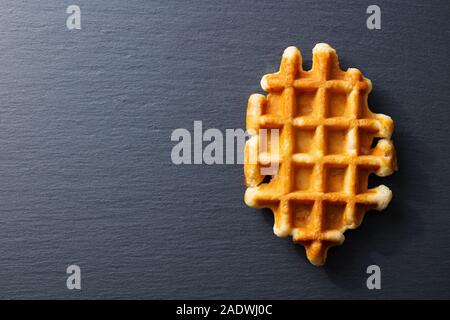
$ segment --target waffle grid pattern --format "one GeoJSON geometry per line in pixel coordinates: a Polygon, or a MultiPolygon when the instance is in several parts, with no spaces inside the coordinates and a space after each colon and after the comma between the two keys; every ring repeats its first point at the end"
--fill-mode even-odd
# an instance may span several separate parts
{"type": "Polygon", "coordinates": [[[313,51],[313,65],[311,71],[303,71],[300,52],[293,46],[284,51],[279,72],[264,76],[261,82],[262,88],[270,95],[252,95],[249,100],[247,115],[247,129],[254,133],[246,146],[246,160],[244,171],[248,188],[245,195],[245,202],[252,207],[269,207],[275,215],[274,232],[281,237],[292,235],[294,242],[305,246],[308,259],[315,265],[322,265],[325,261],[328,249],[343,242],[345,230],[356,228],[361,222],[366,211],[370,209],[383,210],[392,198],[391,191],[384,185],[368,189],[368,175],[373,172],[380,176],[390,175],[396,168],[394,147],[390,139],[393,129],[393,123],[390,117],[370,112],[367,103],[367,96],[371,89],[371,82],[362,76],[359,70],[351,68],[345,72],[340,69],[336,53],[331,47],[325,44],[317,44],[313,51]],[[262,142],[258,132],[262,129],[279,129],[279,147],[272,153],[270,137],[267,150],[259,152],[258,147],[262,142]],[[270,183],[261,183],[264,177],[259,170],[268,164],[277,163],[278,172],[274,172],[270,183]],[[258,154],[257,161],[251,164],[249,155],[252,151],[258,154]],[[375,137],[377,144],[372,146],[375,137]]]}

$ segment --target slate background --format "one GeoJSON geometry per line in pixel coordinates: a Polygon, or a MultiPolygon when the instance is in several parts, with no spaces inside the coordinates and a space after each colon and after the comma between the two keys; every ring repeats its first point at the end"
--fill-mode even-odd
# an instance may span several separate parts
{"type": "Polygon", "coordinates": [[[126,1],[112,0],[36,1],[2,0],[0,14],[0,298],[249,298],[253,299],[380,298],[450,298],[449,266],[450,262],[449,163],[448,127],[449,113],[449,1],[375,1],[382,8],[382,30],[369,31],[366,27],[366,9],[373,1],[126,1]],[[325,268],[315,268],[306,261],[303,248],[294,246],[289,239],[280,239],[272,234],[273,218],[269,212],[247,208],[243,202],[242,167],[238,165],[172,165],[170,133],[177,127],[193,129],[193,120],[202,120],[204,128],[243,128],[248,95],[260,91],[260,76],[277,70],[283,49],[291,44],[300,47],[307,67],[311,64],[311,50],[317,42],[327,42],[337,49],[343,68],[358,67],[373,81],[374,89],[369,101],[373,111],[389,114],[395,121],[395,141],[401,170],[391,177],[371,180],[373,185],[384,183],[395,192],[391,205],[382,213],[370,212],[360,229],[346,233],[345,245],[331,250],[325,268]],[[82,291],[67,291],[65,268],[70,264],[79,264],[82,270],[82,291]],[[382,291],[367,291],[365,268],[372,263],[382,267],[382,291]],[[77,3],[82,9],[82,31],[66,30],[66,6],[77,3]]]}

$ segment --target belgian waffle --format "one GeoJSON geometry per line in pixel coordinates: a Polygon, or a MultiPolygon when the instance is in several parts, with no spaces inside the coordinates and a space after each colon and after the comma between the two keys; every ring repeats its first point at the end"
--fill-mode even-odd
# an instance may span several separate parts
{"type": "Polygon", "coordinates": [[[270,208],[274,214],[274,232],[278,237],[292,236],[294,242],[304,246],[309,260],[313,265],[324,265],[329,247],[342,244],[345,238],[343,234],[347,229],[357,228],[368,210],[383,210],[392,198],[392,191],[384,185],[368,189],[368,177],[372,172],[379,176],[391,175],[396,169],[395,151],[391,138],[394,123],[388,115],[371,113],[366,100],[372,87],[371,81],[362,76],[358,69],[350,68],[345,72],[341,70],[335,50],[327,44],[320,43],[314,47],[312,70],[303,71],[301,54],[297,48],[289,47],[284,51],[279,71],[262,77],[261,86],[269,95],[252,94],[249,98],[246,123],[252,137],[246,142],[244,172],[247,188],[244,199],[248,206],[256,208],[270,208]],[[266,183],[264,169],[275,164],[276,171],[269,173],[271,180],[266,183]],[[277,132],[279,137],[276,148],[270,133],[277,132]],[[262,131],[267,132],[262,140],[262,131]],[[250,161],[256,152],[255,161],[250,161]],[[265,149],[260,148],[265,143],[265,149]]]}

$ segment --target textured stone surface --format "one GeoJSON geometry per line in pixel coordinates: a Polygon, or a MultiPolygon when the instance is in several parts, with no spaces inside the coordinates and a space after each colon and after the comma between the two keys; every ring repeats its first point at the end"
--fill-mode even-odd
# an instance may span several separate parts
{"type": "Polygon", "coordinates": [[[382,30],[371,31],[366,28],[366,7],[372,3],[361,1],[246,1],[105,1],[41,1],[5,0],[0,13],[0,298],[449,298],[450,282],[448,275],[450,261],[449,162],[448,123],[449,119],[448,2],[377,1],[382,11],[382,30]],[[291,44],[301,49],[307,67],[310,63],[312,48],[317,42],[328,42],[338,51],[342,67],[358,67],[375,85],[369,100],[372,111],[389,114],[395,121],[394,141],[398,154],[400,171],[387,178],[373,178],[373,185],[385,184],[393,190],[394,200],[383,213],[369,212],[360,229],[346,233],[346,244],[331,251],[325,268],[312,267],[304,256],[304,249],[272,234],[273,219],[270,212],[247,208],[243,202],[242,166],[172,165],[170,133],[177,127],[192,129],[194,120],[202,120],[204,128],[243,128],[248,95],[259,91],[260,76],[277,70],[282,51],[291,44]],[[65,270],[68,264],[79,264],[82,270],[82,292],[71,292],[65,288],[65,270]],[[65,28],[66,6],[76,3],[82,9],[82,31],[70,31],[65,28]],[[365,269],[372,263],[382,268],[382,291],[367,291],[365,269]]]}

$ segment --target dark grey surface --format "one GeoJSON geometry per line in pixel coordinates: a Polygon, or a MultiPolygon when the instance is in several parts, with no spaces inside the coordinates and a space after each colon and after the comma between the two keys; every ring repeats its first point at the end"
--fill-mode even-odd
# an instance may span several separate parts
{"type": "Polygon", "coordinates": [[[448,39],[450,30],[448,1],[376,1],[382,10],[382,30],[371,31],[366,28],[366,9],[373,1],[142,1],[31,1],[1,0],[0,25],[0,298],[355,298],[450,298],[449,140],[449,86],[448,39]],[[303,248],[294,246],[289,239],[280,239],[272,234],[273,218],[269,212],[247,208],[243,202],[242,166],[172,165],[170,159],[172,130],[182,127],[192,130],[194,120],[202,120],[205,128],[243,128],[247,97],[259,91],[260,76],[277,70],[283,48],[293,44],[300,48],[308,66],[314,43],[327,42],[336,48],[343,68],[356,66],[375,84],[369,101],[373,110],[393,116],[396,128],[394,136],[401,171],[390,177],[372,179],[373,185],[383,183],[393,189],[394,199],[384,213],[370,212],[360,229],[346,233],[345,245],[331,250],[325,268],[315,268],[306,261],[303,248]],[[82,268],[82,290],[76,293],[65,288],[65,267],[77,263],[82,268]],[[365,268],[372,263],[382,267],[382,291],[367,291],[365,268]],[[68,31],[65,26],[67,5],[79,4],[82,11],[82,31],[68,31]]]}

